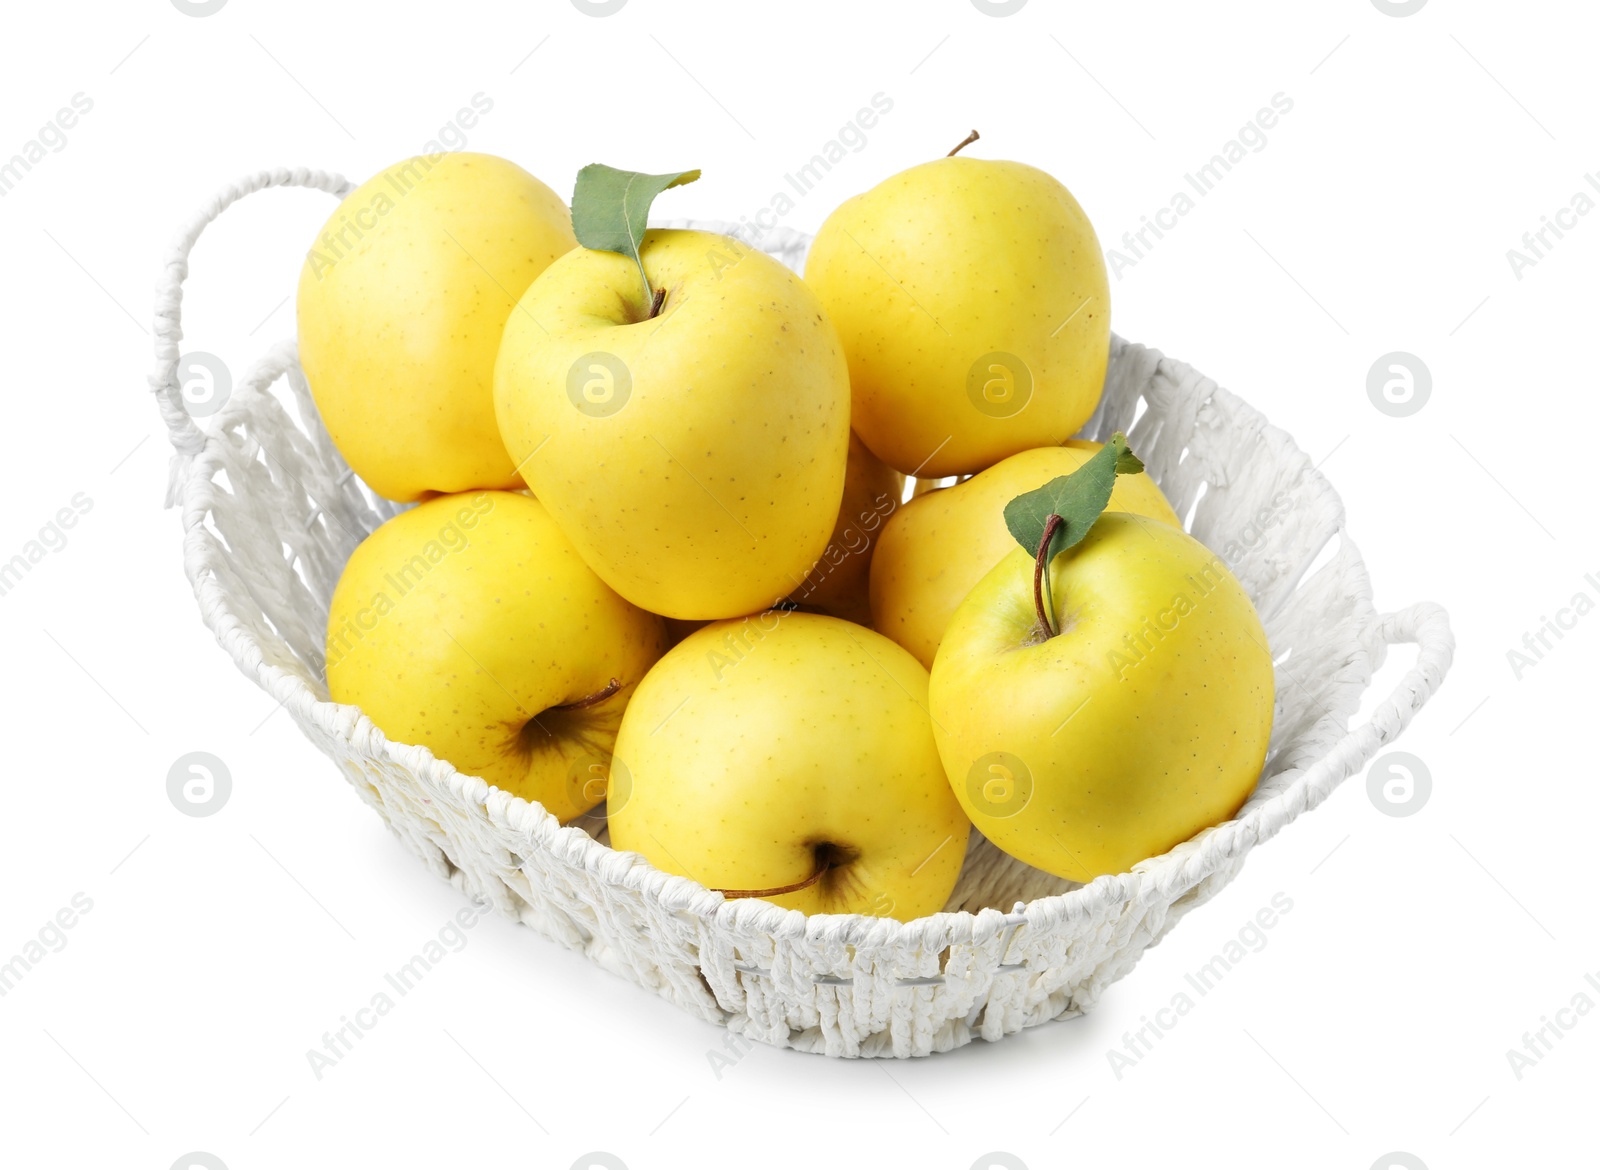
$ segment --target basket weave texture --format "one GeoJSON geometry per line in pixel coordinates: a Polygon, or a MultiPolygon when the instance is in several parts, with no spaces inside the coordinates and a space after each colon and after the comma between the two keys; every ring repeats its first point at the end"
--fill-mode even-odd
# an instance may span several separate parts
{"type": "MultiPolygon", "coordinates": [[[[229,402],[201,428],[185,411],[178,383],[182,292],[190,250],[206,226],[240,197],[269,187],[308,186],[342,198],[353,186],[339,175],[307,170],[259,171],[222,190],[178,231],[163,267],[156,294],[156,367],[149,381],[174,443],[167,503],[181,506],[184,564],[205,622],[240,669],[279,703],[401,840],[440,878],[693,1014],[761,1042],[842,1057],[921,1056],[1081,1013],[1185,915],[1235,877],[1250,850],[1317,805],[1404,728],[1445,677],[1454,644],[1444,611],[1426,602],[1384,616],[1374,612],[1366,566],[1345,533],[1341,500],[1286,434],[1204,375],[1151,349],[1114,337],[1103,402],[1083,434],[1097,440],[1122,429],[1191,532],[1224,558],[1257,605],[1278,664],[1275,720],[1268,762],[1254,794],[1235,818],[1125,872],[1076,887],[1005,856],[976,833],[947,911],[907,923],[855,915],[812,915],[721,895],[605,846],[604,828],[562,827],[543,809],[460,773],[422,748],[390,742],[357,708],[330,702],[324,678],[323,635],[332,589],[355,544],[402,507],[373,496],[346,466],[322,427],[290,338],[269,350],[236,385],[229,402]],[[1360,728],[1346,729],[1389,646],[1414,641],[1418,661],[1360,728]]],[[[798,269],[809,238],[780,229],[759,245],[798,269]]],[[[728,225],[682,221],[673,225],[725,231],[728,225]]]]}

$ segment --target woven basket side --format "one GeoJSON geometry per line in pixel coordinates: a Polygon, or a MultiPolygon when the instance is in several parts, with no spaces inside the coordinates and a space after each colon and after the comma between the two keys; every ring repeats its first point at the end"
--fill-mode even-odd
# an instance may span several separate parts
{"type": "MultiPolygon", "coordinates": [[[[351,475],[321,425],[289,341],[252,367],[231,401],[202,432],[183,412],[175,381],[182,282],[189,248],[211,218],[250,190],[299,184],[342,195],[351,185],[320,172],[260,172],[226,189],[179,232],[157,296],[157,370],[150,380],[174,439],[171,497],[183,505],[185,565],[207,623],[240,668],[274,697],[404,843],[438,876],[692,1013],[769,1043],[844,1056],[923,1055],[1074,1013],[1090,1005],[1175,923],[1236,875],[1250,849],[1322,799],[1382,743],[1395,736],[1442,678],[1450,650],[1444,615],[1421,608],[1377,619],[1360,554],[1344,536],[1340,500],[1287,435],[1196,371],[1144,347],[1114,339],[1104,399],[1084,433],[1097,439],[1124,429],[1179,513],[1235,573],[1258,604],[1279,672],[1272,752],[1258,788],[1238,817],[1134,868],[1078,887],[1033,870],[975,838],[950,912],[907,923],[849,915],[811,917],[754,900],[731,901],[620,852],[414,747],[392,743],[357,709],[327,702],[321,643],[331,591],[353,547],[400,506],[376,498],[351,475]],[[1388,640],[1423,641],[1425,661],[1356,734],[1344,731],[1388,640]],[[1307,573],[1330,540],[1332,557],[1307,573]]],[[[758,243],[798,270],[810,240],[781,228],[758,243]]]]}
{"type": "MultiPolygon", "coordinates": [[[[191,529],[206,564],[228,595],[230,616],[258,654],[255,665],[276,667],[294,699],[289,707],[305,733],[338,761],[354,787],[435,873],[607,968],[709,1020],[729,1019],[755,1039],[846,1055],[908,1055],[938,1050],[1086,1008],[1186,911],[1236,873],[1243,851],[1207,857],[1164,894],[1179,905],[1110,888],[1043,930],[1014,926],[993,911],[923,920],[919,938],[907,939],[903,924],[886,922],[846,939],[839,922],[782,911],[786,929],[774,927],[774,907],[738,907],[735,914],[699,913],[647,894],[635,862],[620,866],[578,829],[555,829],[547,814],[459,775],[421,749],[389,744],[360,713],[322,701],[320,630],[339,567],[363,532],[381,522],[381,512],[354,484],[324,435],[309,435],[271,388],[276,377],[300,393],[292,348],[284,345],[252,371],[195,468],[187,507],[208,513],[214,525],[191,529]],[[229,489],[204,478],[214,465],[229,489]],[[501,816],[484,816],[486,802],[501,805],[501,816]],[[545,830],[530,842],[529,821],[545,830]]],[[[1180,501],[1206,482],[1208,494],[1263,493],[1275,480],[1256,481],[1207,446],[1242,433],[1264,441],[1248,409],[1182,367],[1147,361],[1148,351],[1118,342],[1102,425],[1107,432],[1145,405],[1132,436],[1159,481],[1180,501]],[[1120,375],[1125,368],[1147,374],[1145,383],[1120,375]]],[[[1068,885],[994,852],[995,858],[976,902],[999,907],[1068,885]]],[[[1260,541],[1242,564],[1270,588],[1305,551],[1260,541]]],[[[1296,717],[1310,710],[1299,690],[1290,690],[1279,705],[1296,717]]],[[[1228,534],[1229,514],[1216,505],[1218,534],[1228,534]]],[[[1287,525],[1304,543],[1314,539],[1310,526],[1287,525]]],[[[1339,652],[1359,657],[1361,642],[1352,636],[1339,652]]],[[[1308,742],[1302,752],[1314,758],[1322,745],[1308,742]]]]}

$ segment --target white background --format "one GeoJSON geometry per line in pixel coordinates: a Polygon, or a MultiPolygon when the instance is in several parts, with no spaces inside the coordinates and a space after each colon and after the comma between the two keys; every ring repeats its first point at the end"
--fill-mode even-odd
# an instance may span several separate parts
{"type": "MultiPolygon", "coordinates": [[[[960,0],[780,5],[635,0],[601,20],[562,0],[436,4],[237,0],[198,20],[163,0],[7,6],[0,93],[0,159],[82,91],[94,108],[0,203],[6,367],[0,561],[81,491],[94,507],[1,603],[7,760],[0,873],[0,959],[20,948],[79,891],[94,907],[0,1003],[0,1161],[8,1165],[165,1167],[196,1149],[228,1166],[567,1165],[602,1150],[631,1167],[905,1165],[966,1169],[997,1149],[1021,1165],[1370,1167],[1395,1150],[1433,1169],[1531,1163],[1578,1138],[1594,1105],[1600,1014],[1588,1016],[1519,1081],[1505,1056],[1600,973],[1592,878],[1597,616],[1589,615],[1519,681],[1506,653],[1600,574],[1593,506],[1597,214],[1517,278],[1505,254],[1600,171],[1592,5],[1435,1],[1400,19],[1367,1],[1093,4],[1036,1],[1001,19],[960,0]],[[760,1047],[715,1075],[723,1034],[522,929],[491,920],[320,1082],[305,1058],[462,904],[415,861],[204,631],[181,570],[178,516],[160,509],[167,446],[145,382],[155,264],[178,221],[226,180],[267,165],[316,165],[360,179],[423,145],[479,91],[494,101],[469,146],[511,157],[562,191],[590,160],[650,171],[704,167],[703,181],[662,197],[660,215],[749,216],[876,92],[894,109],[784,222],[811,231],[840,200],[981,130],[969,154],[1034,162],[1068,183],[1112,247],[1279,91],[1295,102],[1268,140],[1113,287],[1114,329],[1194,363],[1287,428],[1341,491],[1383,610],[1428,597],[1448,606],[1461,644],[1452,675],[1400,744],[1431,770],[1432,799],[1407,819],[1381,815],[1360,776],[1250,859],[1241,877],[1143,960],[1087,1017],[915,1063],[841,1062],[760,1047]],[[1106,1056],[1280,890],[1294,910],[1140,1065],[1116,1077],[1106,1056]],[[232,770],[233,797],[217,816],[183,817],[165,795],[168,767],[192,750],[215,752],[232,770]],[[1433,373],[1433,397],[1410,418],[1387,417],[1366,396],[1368,367],[1395,349],[1417,354],[1433,373]]],[[[334,203],[315,192],[255,196],[208,234],[194,254],[185,345],[221,354],[236,372],[294,327],[291,295],[305,246],[334,203]]],[[[1372,693],[1391,687],[1412,655],[1399,650],[1372,693]]]]}

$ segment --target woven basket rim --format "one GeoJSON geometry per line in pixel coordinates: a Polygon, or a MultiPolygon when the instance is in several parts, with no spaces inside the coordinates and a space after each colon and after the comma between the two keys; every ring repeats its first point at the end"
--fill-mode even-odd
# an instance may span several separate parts
{"type": "MultiPolygon", "coordinates": [[[[821,933],[853,945],[898,945],[934,937],[951,940],[981,939],[1019,914],[1034,925],[1090,914],[1106,903],[1135,900],[1171,885],[1189,887],[1223,863],[1274,835],[1281,824],[1263,833],[1274,807],[1287,809],[1303,798],[1314,769],[1305,766],[1281,793],[1122,873],[1102,876],[1073,890],[1017,904],[1009,915],[996,910],[942,911],[906,922],[857,914],[807,914],[754,899],[726,899],[692,879],[659,871],[641,856],[612,849],[576,826],[562,826],[543,806],[500,790],[436,757],[425,747],[391,741],[359,707],[321,698],[300,676],[268,663],[258,640],[240,629],[258,666],[258,682],[297,716],[338,727],[357,752],[381,756],[426,776],[429,782],[482,807],[495,822],[613,883],[658,899],[669,909],[685,911],[732,927],[782,937],[821,933]],[[1195,844],[1217,834],[1229,844],[1196,867],[1203,853],[1195,844]],[[631,862],[618,872],[618,857],[631,862]]],[[[202,527],[208,510],[204,503],[217,459],[211,453],[229,427],[248,420],[261,392],[291,367],[294,342],[287,340],[263,357],[245,380],[248,390],[236,394],[218,415],[218,432],[207,436],[205,451],[194,460],[183,483],[185,530],[202,527]]],[[[1212,396],[1265,424],[1265,418],[1234,394],[1213,384],[1212,396]]],[[[1161,356],[1160,368],[1175,379],[1198,372],[1179,360],[1161,356]]],[[[1327,479],[1310,467],[1307,487],[1338,496],[1327,479]]],[[[1367,636],[1378,622],[1368,588],[1362,606],[1367,636]]],[[[1347,722],[1357,703],[1349,703],[1350,711],[1331,713],[1347,722]]],[[[225,599],[213,612],[232,618],[225,599]]],[[[1114,336],[1113,351],[1134,344],[1114,336]]],[[[198,591],[204,582],[190,578],[198,591]]]]}
{"type": "MultiPolygon", "coordinates": [[[[1358,733],[1347,728],[1363,697],[1357,693],[1321,718],[1336,720],[1342,738],[1315,760],[1302,764],[1280,793],[1258,803],[1247,802],[1240,814],[1121,874],[1105,875],[1077,888],[1017,904],[1009,914],[996,909],[943,911],[906,922],[855,914],[807,914],[754,899],[728,900],[689,878],[663,873],[639,855],[612,850],[576,826],[561,826],[547,810],[458,771],[424,747],[391,742],[359,708],[319,697],[304,677],[273,663],[267,648],[232,611],[227,590],[214,571],[186,555],[185,572],[201,604],[203,619],[238,665],[297,718],[343,738],[356,754],[386,759],[423,777],[428,784],[483,808],[490,820],[567,863],[589,871],[611,886],[636,891],[667,908],[731,931],[785,937],[819,937],[864,948],[982,941],[1020,922],[1042,928],[1095,913],[1105,905],[1177,895],[1267,839],[1318,802],[1352,771],[1347,756],[1370,756],[1376,744],[1348,748],[1358,733]]],[[[258,359],[233,396],[204,431],[168,410],[181,288],[157,299],[158,368],[149,381],[162,403],[176,450],[168,502],[181,503],[186,554],[194,542],[212,539],[204,524],[228,431],[249,419],[251,409],[280,377],[299,367],[293,338],[283,340],[258,359]]],[[[1443,611],[1424,602],[1401,614],[1377,615],[1364,563],[1352,544],[1349,557],[1360,586],[1355,596],[1361,630],[1346,648],[1367,667],[1367,686],[1390,641],[1415,640],[1423,644],[1410,709],[1397,707],[1394,729],[1378,729],[1376,743],[1393,736],[1430,695],[1448,665],[1450,637],[1443,611]]],[[[1158,374],[1181,384],[1198,378],[1207,401],[1248,423],[1302,469],[1307,489],[1330,502],[1339,522],[1330,538],[1348,542],[1339,494],[1290,438],[1245,401],[1184,363],[1112,335],[1112,359],[1152,353],[1158,374]]],[[[340,196],[352,186],[336,174],[265,171],[226,191],[189,223],[190,242],[216,213],[248,191],[276,185],[315,186],[340,196]]],[[[764,245],[775,250],[804,249],[810,236],[781,226],[764,245]]],[[[688,220],[663,225],[727,231],[726,221],[688,220]]]]}

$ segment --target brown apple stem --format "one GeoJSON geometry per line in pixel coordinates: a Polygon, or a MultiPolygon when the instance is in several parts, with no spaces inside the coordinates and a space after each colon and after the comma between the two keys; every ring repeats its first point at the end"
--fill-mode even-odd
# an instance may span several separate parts
{"type": "Polygon", "coordinates": [[[947,157],[953,157],[965,147],[980,138],[979,133],[975,128],[966,137],[951,150],[948,153],[947,157]]]}
{"type": "Polygon", "coordinates": [[[658,316],[664,303],[666,295],[666,289],[664,287],[655,289],[652,299],[649,318],[653,319],[658,316]]]}
{"type": "Polygon", "coordinates": [[[1033,585],[1036,613],[1042,630],[1047,638],[1056,635],[1045,601],[1045,575],[1049,559],[1048,552],[1054,536],[1065,520],[1059,515],[1052,513],[1047,519],[1042,538],[1036,554],[1033,585]]]}
{"type": "Polygon", "coordinates": [[[572,702],[554,707],[557,711],[572,711],[585,709],[596,705],[611,697],[621,689],[621,685],[618,679],[612,678],[604,688],[591,694],[572,702]]]}
{"type": "Polygon", "coordinates": [[[762,889],[741,890],[737,889],[721,889],[716,891],[728,899],[759,898],[778,896],[801,891],[815,885],[834,866],[830,861],[824,860],[810,877],[791,885],[762,889]]]}

